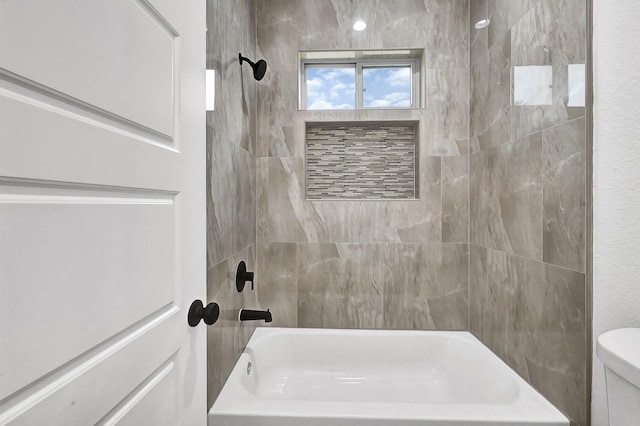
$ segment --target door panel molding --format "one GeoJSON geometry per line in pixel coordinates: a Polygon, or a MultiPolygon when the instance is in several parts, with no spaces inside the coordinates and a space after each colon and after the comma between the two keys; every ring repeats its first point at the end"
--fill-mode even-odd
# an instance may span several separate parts
{"type": "Polygon", "coordinates": [[[43,2],[39,0],[22,0],[5,8],[0,16],[0,38],[4,40],[18,40],[22,43],[0,43],[0,53],[4,69],[79,100],[167,135],[173,135],[174,129],[176,74],[176,55],[177,31],[150,3],[128,0],[88,2],[89,7],[70,2],[43,2]],[[29,46],[29,52],[25,55],[24,46],[29,46]]]}
{"type": "Polygon", "coordinates": [[[134,121],[58,91],[34,81],[20,76],[0,67],[0,96],[16,100],[32,106],[54,112],[80,121],[93,122],[94,125],[110,129],[115,132],[123,132],[132,136],[158,144],[171,145],[174,139],[171,135],[158,131],[134,121]]]}
{"type": "Polygon", "coordinates": [[[14,421],[26,424],[40,424],[47,414],[60,410],[67,410],[70,415],[69,424],[95,424],[152,375],[156,366],[174,360],[179,345],[164,337],[176,332],[176,329],[183,326],[182,311],[173,304],[169,304],[105,341],[27,386],[0,402],[0,426],[14,421]],[[113,386],[105,388],[104,381],[115,367],[130,363],[131,358],[137,360],[136,365],[131,365],[128,369],[129,374],[112,382],[113,386]]]}
{"type": "Polygon", "coordinates": [[[175,413],[173,401],[175,397],[174,387],[167,383],[171,379],[176,380],[169,375],[175,375],[175,354],[169,360],[147,378],[119,404],[101,420],[95,426],[111,426],[117,424],[123,425],[128,423],[133,425],[152,424],[155,426],[163,424],[170,425],[176,424],[175,417],[175,413]],[[154,410],[145,410],[144,406],[148,404],[146,400],[154,397],[158,393],[162,394],[161,403],[153,405],[154,410]],[[161,421],[154,421],[153,418],[161,419],[161,421]]]}
{"type": "Polygon", "coordinates": [[[12,283],[12,288],[4,287],[13,296],[0,298],[0,307],[4,317],[20,320],[20,327],[6,327],[0,324],[0,364],[15,366],[4,372],[0,385],[0,399],[5,397],[91,348],[135,322],[175,300],[176,215],[174,198],[113,197],[102,194],[46,193],[5,193],[0,186],[0,267],[4,283],[12,283]],[[21,331],[22,327],[32,330],[27,337],[21,331]],[[39,351],[39,347],[46,347],[47,351],[39,351]]]}

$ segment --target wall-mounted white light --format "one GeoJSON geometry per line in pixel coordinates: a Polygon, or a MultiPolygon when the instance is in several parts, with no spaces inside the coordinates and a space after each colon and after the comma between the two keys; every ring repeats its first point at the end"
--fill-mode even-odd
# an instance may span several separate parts
{"type": "Polygon", "coordinates": [[[367,26],[367,25],[364,21],[360,20],[357,20],[353,25],[353,29],[356,31],[363,31],[367,26]]]}
{"type": "Polygon", "coordinates": [[[207,69],[206,72],[205,93],[206,91],[206,111],[213,111],[215,108],[215,70],[207,69]]]}

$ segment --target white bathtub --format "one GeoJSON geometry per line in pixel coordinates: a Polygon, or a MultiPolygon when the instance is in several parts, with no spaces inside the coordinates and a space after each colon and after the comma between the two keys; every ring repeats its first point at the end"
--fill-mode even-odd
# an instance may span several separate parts
{"type": "Polygon", "coordinates": [[[569,425],[565,417],[470,333],[460,332],[307,329],[257,328],[209,413],[209,426],[361,426],[444,425],[451,426],[474,425],[569,425]]]}

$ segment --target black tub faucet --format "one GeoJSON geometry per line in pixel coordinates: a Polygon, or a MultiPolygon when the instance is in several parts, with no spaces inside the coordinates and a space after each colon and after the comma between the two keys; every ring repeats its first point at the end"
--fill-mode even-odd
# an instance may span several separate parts
{"type": "Polygon", "coordinates": [[[272,316],[269,310],[263,311],[256,310],[240,309],[239,314],[239,321],[250,321],[263,320],[267,323],[272,322],[272,316]]]}

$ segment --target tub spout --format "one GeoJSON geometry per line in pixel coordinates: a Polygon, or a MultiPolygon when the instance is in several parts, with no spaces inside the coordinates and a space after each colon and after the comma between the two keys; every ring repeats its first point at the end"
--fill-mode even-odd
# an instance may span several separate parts
{"type": "Polygon", "coordinates": [[[272,322],[272,316],[269,310],[264,311],[254,310],[240,309],[239,314],[239,321],[248,321],[263,320],[267,323],[272,322]]]}

